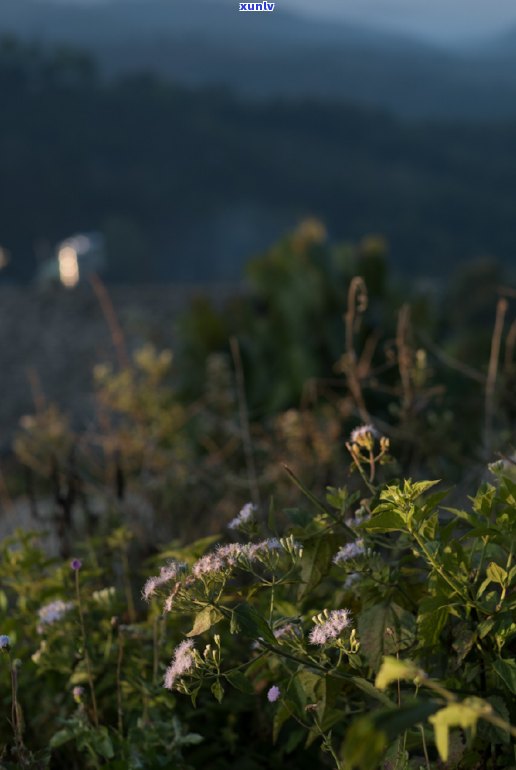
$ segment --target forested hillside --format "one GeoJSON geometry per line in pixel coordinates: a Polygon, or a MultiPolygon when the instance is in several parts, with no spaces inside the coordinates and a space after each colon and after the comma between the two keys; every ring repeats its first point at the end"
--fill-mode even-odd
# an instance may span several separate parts
{"type": "Polygon", "coordinates": [[[509,262],[515,253],[514,216],[516,209],[516,122],[496,123],[427,122],[402,120],[378,110],[315,100],[244,102],[222,89],[187,89],[147,74],[103,83],[89,57],[73,51],[46,52],[7,40],[0,49],[0,86],[2,94],[2,120],[0,124],[0,164],[2,215],[1,245],[13,255],[3,279],[30,280],[36,269],[36,253],[45,252],[56,241],[78,230],[99,229],[106,233],[111,260],[111,278],[129,280],[238,278],[244,261],[307,214],[323,217],[335,238],[356,239],[368,233],[381,233],[389,240],[393,265],[420,275],[434,275],[450,269],[460,261],[489,253],[509,262]]]}

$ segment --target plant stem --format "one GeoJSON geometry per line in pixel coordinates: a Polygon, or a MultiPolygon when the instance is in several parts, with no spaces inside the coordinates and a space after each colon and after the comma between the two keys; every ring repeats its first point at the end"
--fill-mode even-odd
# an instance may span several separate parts
{"type": "Polygon", "coordinates": [[[78,568],[75,572],[75,583],[77,600],[80,620],[85,662],[86,663],[87,673],[92,703],[94,724],[97,728],[99,724],[97,705],[90,658],[88,651],[86,629],[84,620],[84,616],[81,597],[79,578],[79,571],[78,568]]]}
{"type": "Polygon", "coordinates": [[[118,730],[121,736],[123,734],[123,708],[122,701],[121,678],[121,672],[124,650],[124,639],[123,635],[119,633],[118,638],[118,650],[116,674],[117,692],[117,704],[118,730]]]}

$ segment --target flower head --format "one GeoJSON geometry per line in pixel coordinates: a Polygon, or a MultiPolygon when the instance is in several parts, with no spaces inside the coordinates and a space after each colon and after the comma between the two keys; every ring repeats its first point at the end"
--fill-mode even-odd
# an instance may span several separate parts
{"type": "Polygon", "coordinates": [[[379,437],[379,432],[370,424],[365,424],[358,427],[353,430],[350,436],[350,443],[355,444],[366,449],[372,449],[374,443],[374,439],[379,437]]]}
{"type": "Polygon", "coordinates": [[[78,571],[82,568],[82,563],[80,559],[74,558],[70,563],[71,570],[78,571]]]}
{"type": "Polygon", "coordinates": [[[174,560],[168,564],[160,568],[160,574],[157,576],[150,577],[146,582],[142,591],[142,594],[145,600],[149,601],[156,591],[158,587],[168,582],[177,578],[180,572],[182,572],[186,567],[185,563],[174,560]]]}
{"type": "Polygon", "coordinates": [[[273,685],[268,691],[267,696],[268,702],[273,703],[277,701],[281,695],[281,691],[279,687],[275,685],[273,685]]]}
{"type": "Polygon", "coordinates": [[[215,574],[223,572],[226,565],[224,559],[215,552],[211,552],[204,555],[192,566],[192,574],[199,579],[202,575],[209,574],[215,574]]]}
{"type": "Polygon", "coordinates": [[[59,599],[45,605],[38,610],[39,623],[37,627],[38,633],[42,633],[45,627],[53,624],[60,620],[73,606],[73,602],[65,602],[59,599]]]}
{"type": "Polygon", "coordinates": [[[168,689],[173,689],[176,681],[194,668],[195,663],[194,642],[190,638],[180,643],[176,649],[171,663],[165,674],[164,681],[164,686],[168,689]]]}
{"type": "Polygon", "coordinates": [[[83,687],[81,686],[75,686],[72,691],[72,692],[74,699],[77,703],[81,703],[84,693],[85,692],[83,687]]]}
{"type": "Polygon", "coordinates": [[[9,651],[11,645],[10,638],[8,635],[0,635],[0,650],[4,650],[9,651]]]}
{"type": "Polygon", "coordinates": [[[337,565],[343,564],[347,561],[355,558],[365,553],[364,540],[360,539],[353,542],[349,543],[339,549],[339,550],[333,559],[333,563],[337,565]]]}
{"type": "Polygon", "coordinates": [[[346,609],[340,609],[331,611],[325,610],[319,615],[313,618],[315,626],[310,633],[309,638],[312,644],[321,646],[330,641],[337,639],[345,628],[350,625],[350,612],[346,609]]]}
{"type": "Polygon", "coordinates": [[[250,502],[244,505],[237,516],[229,522],[228,527],[230,529],[238,529],[244,525],[250,523],[253,519],[254,515],[257,510],[257,506],[250,502]]]}

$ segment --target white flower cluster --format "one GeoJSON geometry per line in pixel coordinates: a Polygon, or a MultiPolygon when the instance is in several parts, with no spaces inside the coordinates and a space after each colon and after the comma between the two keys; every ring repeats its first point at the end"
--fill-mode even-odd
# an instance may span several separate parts
{"type": "Polygon", "coordinates": [[[256,543],[249,543],[243,544],[235,543],[219,546],[217,550],[204,555],[192,566],[192,573],[195,577],[199,578],[205,575],[219,575],[229,571],[240,564],[244,566],[256,561],[267,561],[273,555],[289,554],[293,558],[299,558],[302,552],[302,546],[290,537],[281,540],[274,538],[265,539],[256,543]]]}
{"type": "Polygon", "coordinates": [[[228,523],[228,529],[239,529],[247,524],[251,523],[257,510],[257,506],[250,502],[244,505],[238,515],[228,523]]]}
{"type": "Polygon", "coordinates": [[[317,645],[322,646],[327,643],[335,640],[339,637],[343,630],[349,626],[351,622],[350,613],[348,609],[342,609],[329,611],[325,609],[322,613],[314,617],[312,620],[316,624],[310,633],[309,638],[311,643],[317,645]]]}
{"type": "Polygon", "coordinates": [[[349,543],[339,549],[339,550],[332,560],[335,565],[340,565],[365,553],[365,545],[363,539],[359,539],[354,542],[349,543]]]}
{"type": "Polygon", "coordinates": [[[65,602],[59,599],[41,607],[38,611],[38,615],[39,621],[37,627],[38,633],[43,633],[45,627],[53,624],[61,619],[73,606],[73,602],[65,602]]]}
{"type": "Polygon", "coordinates": [[[361,445],[368,441],[378,437],[378,431],[370,424],[365,424],[354,429],[350,435],[350,442],[353,444],[357,444],[361,445]]]}
{"type": "Polygon", "coordinates": [[[172,662],[166,671],[164,679],[164,686],[168,689],[173,689],[177,680],[192,670],[195,666],[195,658],[194,643],[192,639],[187,639],[178,645],[175,651],[172,662]]]}
{"type": "Polygon", "coordinates": [[[172,580],[177,579],[180,573],[186,569],[186,564],[179,561],[173,560],[168,564],[161,567],[159,575],[148,578],[144,586],[142,593],[145,600],[149,601],[150,599],[155,593],[158,587],[172,580]]]}

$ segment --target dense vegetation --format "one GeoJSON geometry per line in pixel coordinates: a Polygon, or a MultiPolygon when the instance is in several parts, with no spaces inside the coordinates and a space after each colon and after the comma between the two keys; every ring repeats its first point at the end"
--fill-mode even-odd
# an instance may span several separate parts
{"type": "Polygon", "coordinates": [[[218,311],[199,300],[184,319],[177,357],[147,345],[130,358],[119,335],[115,335],[117,359],[96,367],[96,419],[80,430],[54,405],[40,403],[34,414],[23,417],[0,493],[3,513],[23,494],[31,503],[36,525],[50,535],[19,531],[0,545],[0,765],[1,769],[154,768],[335,768],[341,770],[507,770],[515,766],[516,623],[514,401],[516,325],[510,303],[513,292],[490,265],[477,265],[438,300],[394,288],[387,274],[383,242],[368,239],[355,248],[329,245],[320,222],[308,221],[249,266],[250,292],[218,311]]]}
{"type": "Polygon", "coordinates": [[[47,53],[9,40],[0,46],[0,85],[2,93],[2,120],[0,124],[0,163],[2,207],[1,246],[11,251],[12,261],[2,272],[2,279],[32,279],[36,269],[36,256],[50,255],[54,243],[76,231],[98,229],[106,233],[113,280],[238,278],[243,260],[306,214],[324,217],[333,236],[357,239],[365,233],[383,233],[390,244],[396,269],[433,277],[447,271],[451,264],[489,253],[509,262],[514,252],[513,221],[516,132],[513,124],[405,122],[378,111],[341,104],[311,101],[248,103],[217,89],[191,90],[164,82],[153,76],[135,76],[107,84],[97,77],[91,60],[74,52],[47,53]]]}

